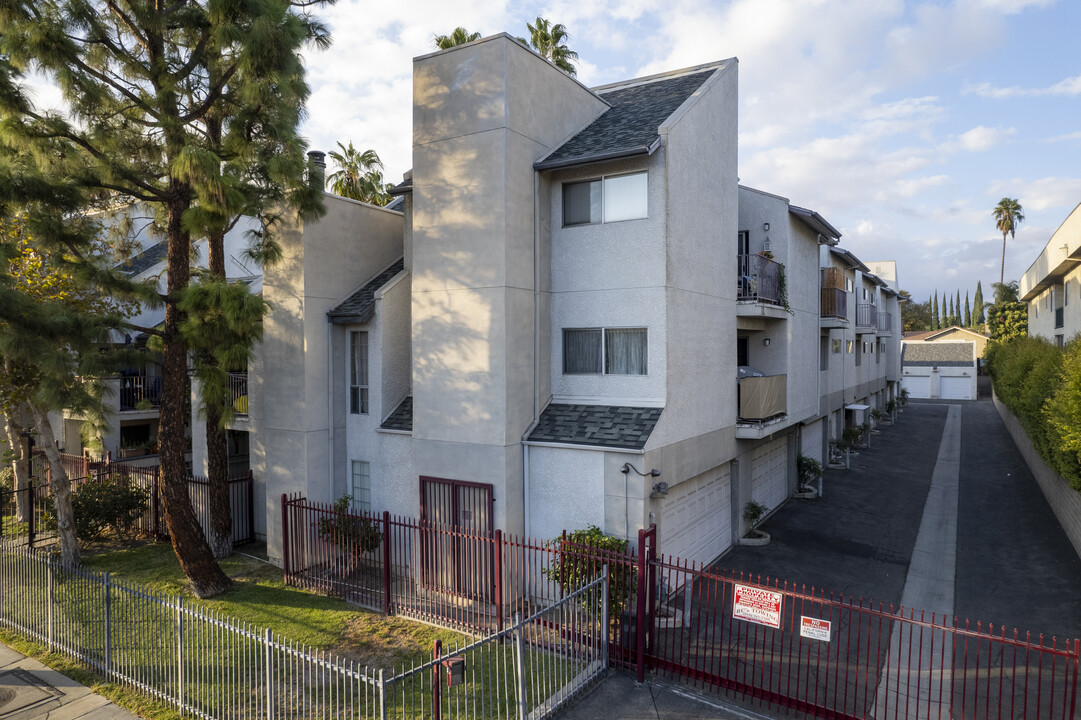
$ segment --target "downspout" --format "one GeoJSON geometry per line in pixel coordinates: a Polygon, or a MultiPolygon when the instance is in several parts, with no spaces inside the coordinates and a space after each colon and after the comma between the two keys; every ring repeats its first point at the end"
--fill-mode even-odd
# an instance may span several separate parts
{"type": "Polygon", "coordinates": [[[334,414],[333,410],[334,400],[333,394],[334,372],[333,344],[332,340],[333,332],[333,326],[328,317],[326,339],[327,367],[327,398],[328,428],[328,479],[330,494],[326,501],[332,502],[336,499],[335,476],[334,440],[335,430],[333,424],[334,414]]]}
{"type": "Polygon", "coordinates": [[[540,280],[540,216],[539,209],[540,197],[539,174],[535,169],[533,177],[534,203],[533,211],[534,221],[533,233],[534,257],[534,322],[533,326],[534,358],[532,401],[533,405],[531,423],[523,435],[523,496],[524,534],[526,538],[531,538],[530,489],[530,447],[524,443],[538,422],[538,388],[540,347],[539,330],[540,308],[539,304],[540,290],[539,286],[540,280]]]}

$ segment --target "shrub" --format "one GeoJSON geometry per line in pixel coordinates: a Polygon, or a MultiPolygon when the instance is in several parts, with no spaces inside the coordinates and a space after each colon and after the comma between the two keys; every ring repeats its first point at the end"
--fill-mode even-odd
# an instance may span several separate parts
{"type": "Polygon", "coordinates": [[[766,506],[752,499],[745,506],[743,516],[750,526],[752,535],[755,533],[757,525],[765,515],[768,509],[766,506]]]}
{"type": "Polygon", "coordinates": [[[1043,415],[1058,441],[1059,456],[1057,458],[1060,464],[1057,469],[1070,483],[1075,490],[1081,491],[1081,342],[1074,340],[1067,348],[1062,361],[1061,381],[1045,405],[1043,411],[1043,415]]]}
{"type": "MultiPolygon", "coordinates": [[[[637,591],[637,571],[627,560],[629,544],[627,540],[604,534],[596,525],[586,527],[550,541],[550,546],[557,550],[556,559],[544,572],[548,579],[555,581],[565,593],[570,593],[601,577],[604,564],[609,564],[609,620],[617,617],[637,591]]],[[[583,599],[583,605],[589,610],[596,611],[599,598],[587,594],[583,599]]]]}
{"type": "Polygon", "coordinates": [[[14,488],[14,470],[10,465],[6,465],[0,468],[0,492],[11,492],[14,488]]]}
{"type": "Polygon", "coordinates": [[[797,467],[800,486],[806,486],[812,484],[821,476],[823,471],[821,463],[814,458],[798,455],[797,458],[797,467]]]}
{"type": "MultiPolygon", "coordinates": [[[[146,512],[150,496],[150,490],[133,487],[123,477],[115,475],[96,482],[87,482],[72,492],[72,506],[76,535],[82,541],[93,541],[99,539],[110,527],[121,539],[128,540],[135,524],[146,512]]],[[[56,520],[52,497],[47,500],[44,522],[48,529],[56,530],[56,520]]]]}
{"type": "Polygon", "coordinates": [[[334,516],[320,518],[318,522],[318,530],[320,537],[359,557],[378,548],[382,539],[381,534],[376,524],[367,518],[357,516],[350,513],[352,496],[345,495],[337,499],[333,506],[334,516]]]}

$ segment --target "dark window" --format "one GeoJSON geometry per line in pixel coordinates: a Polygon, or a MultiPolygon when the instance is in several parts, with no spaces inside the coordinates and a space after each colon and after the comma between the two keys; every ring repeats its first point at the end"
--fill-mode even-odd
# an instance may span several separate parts
{"type": "Polygon", "coordinates": [[[648,351],[647,330],[643,328],[595,328],[591,329],[564,329],[563,361],[565,374],[597,374],[602,373],[624,375],[646,375],[648,366],[647,359],[648,351]]]}
{"type": "Polygon", "coordinates": [[[563,184],[563,222],[564,226],[601,223],[601,181],[593,181],[567,184],[563,184]]]}
{"type": "Polygon", "coordinates": [[[353,332],[349,335],[351,340],[350,403],[350,413],[355,414],[367,414],[369,402],[368,373],[368,332],[353,332]]]}
{"type": "Polygon", "coordinates": [[[748,338],[737,338],[737,365],[742,366],[749,365],[748,344],[748,338]]]}

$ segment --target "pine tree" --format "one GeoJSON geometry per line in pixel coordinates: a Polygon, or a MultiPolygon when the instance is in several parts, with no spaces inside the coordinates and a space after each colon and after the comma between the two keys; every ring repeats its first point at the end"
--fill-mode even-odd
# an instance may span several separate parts
{"type": "MultiPolygon", "coordinates": [[[[263,221],[254,251],[274,255],[273,235],[287,212],[308,216],[321,209],[321,188],[314,189],[303,179],[308,164],[296,129],[307,93],[300,53],[305,44],[327,45],[326,29],[285,0],[256,3],[145,3],[134,0],[11,0],[0,13],[0,51],[17,71],[38,67],[59,84],[70,116],[39,114],[9,75],[0,77],[0,108],[8,117],[1,136],[6,145],[38,162],[39,184],[16,181],[10,168],[0,166],[0,181],[13,200],[44,208],[48,197],[74,194],[108,199],[114,209],[140,202],[158,213],[167,243],[167,282],[164,326],[153,333],[161,337],[163,350],[159,448],[165,516],[176,555],[197,596],[208,597],[229,588],[231,581],[216,564],[189,500],[184,452],[184,414],[189,343],[180,329],[185,317],[180,303],[191,284],[190,262],[193,236],[225,227],[239,213],[253,214],[263,221]],[[220,122],[221,142],[208,137],[208,127],[220,122]]],[[[76,250],[86,237],[68,229],[79,217],[46,214],[53,222],[33,234],[54,244],[70,243],[76,250]]]]}
{"type": "Polygon", "coordinates": [[[931,317],[931,330],[936,330],[940,328],[939,317],[938,294],[936,289],[933,299],[931,317]]]}
{"type": "Polygon", "coordinates": [[[978,281],[974,297],[974,327],[978,330],[982,331],[982,327],[985,321],[984,308],[984,300],[981,281],[978,281]]]}
{"type": "Polygon", "coordinates": [[[969,296],[968,291],[966,291],[964,309],[963,326],[967,328],[971,327],[972,323],[972,318],[970,309],[969,296]]]}

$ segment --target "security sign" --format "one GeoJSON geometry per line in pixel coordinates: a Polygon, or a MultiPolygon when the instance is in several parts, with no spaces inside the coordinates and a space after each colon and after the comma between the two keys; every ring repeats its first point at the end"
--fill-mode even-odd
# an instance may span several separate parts
{"type": "Polygon", "coordinates": [[[738,584],[734,586],[733,618],[751,622],[775,628],[780,628],[781,618],[782,594],[777,592],[738,584]]]}
{"type": "Polygon", "coordinates": [[[830,621],[823,620],[806,616],[801,616],[800,636],[827,642],[830,642],[831,625],[830,621]]]}

